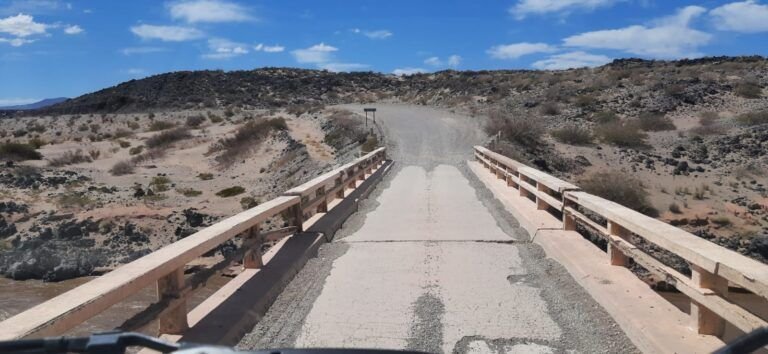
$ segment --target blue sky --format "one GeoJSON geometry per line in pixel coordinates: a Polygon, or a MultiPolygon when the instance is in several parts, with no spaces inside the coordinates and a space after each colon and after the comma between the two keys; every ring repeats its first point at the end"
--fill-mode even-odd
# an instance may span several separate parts
{"type": "Polygon", "coordinates": [[[292,1],[262,0],[148,0],[114,1],[0,0],[0,105],[20,104],[48,97],[73,97],[132,79],[170,71],[208,69],[238,70],[270,66],[316,68],[338,71],[367,70],[399,74],[454,69],[555,69],[601,65],[615,58],[632,57],[671,59],[709,55],[768,55],[768,0],[725,1],[613,0],[507,0],[503,1],[413,0],[296,0],[292,1]]]}

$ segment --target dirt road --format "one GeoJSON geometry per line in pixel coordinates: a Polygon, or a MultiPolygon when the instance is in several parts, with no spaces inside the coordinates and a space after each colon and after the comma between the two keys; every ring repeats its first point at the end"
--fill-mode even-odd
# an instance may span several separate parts
{"type": "MultiPolygon", "coordinates": [[[[397,165],[338,234],[333,242],[323,246],[317,258],[310,261],[280,296],[265,317],[240,343],[241,348],[309,347],[366,347],[398,349],[406,348],[434,352],[492,352],[505,353],[528,352],[637,352],[613,321],[567,274],[560,266],[547,259],[539,247],[531,243],[515,221],[467,169],[465,161],[471,158],[471,146],[480,143],[485,138],[474,119],[423,107],[378,104],[377,119],[386,135],[389,152],[397,165]]],[[[354,110],[363,110],[356,106],[346,106],[354,110]]]]}

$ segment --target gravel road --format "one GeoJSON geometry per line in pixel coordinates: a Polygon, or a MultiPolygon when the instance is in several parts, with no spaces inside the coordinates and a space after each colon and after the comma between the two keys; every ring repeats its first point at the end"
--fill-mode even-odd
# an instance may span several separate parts
{"type": "MultiPolygon", "coordinates": [[[[282,293],[265,316],[239,344],[240,348],[255,349],[286,347],[367,347],[461,353],[472,352],[504,353],[517,352],[633,353],[637,351],[608,314],[556,263],[546,258],[540,247],[529,242],[527,235],[466,166],[473,145],[482,143],[485,138],[474,119],[420,106],[378,104],[377,119],[386,137],[389,154],[396,162],[396,166],[339,232],[334,241],[321,247],[318,257],[311,260],[282,293]]],[[[362,106],[344,106],[353,110],[362,110],[362,106]]]]}

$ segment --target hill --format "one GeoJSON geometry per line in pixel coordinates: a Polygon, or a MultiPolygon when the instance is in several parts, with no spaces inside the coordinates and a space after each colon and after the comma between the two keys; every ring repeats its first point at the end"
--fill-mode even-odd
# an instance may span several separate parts
{"type": "Polygon", "coordinates": [[[8,106],[4,106],[0,107],[0,110],[8,110],[12,111],[19,110],[31,110],[43,108],[63,102],[69,98],[63,97],[59,97],[57,98],[51,98],[45,99],[32,103],[21,105],[8,106]]]}

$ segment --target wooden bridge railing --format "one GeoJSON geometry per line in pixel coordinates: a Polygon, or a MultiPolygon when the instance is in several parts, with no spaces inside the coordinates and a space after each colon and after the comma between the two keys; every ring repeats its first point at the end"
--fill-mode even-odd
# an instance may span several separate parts
{"type": "Polygon", "coordinates": [[[185,284],[184,273],[185,265],[236,236],[243,236],[243,247],[248,247],[243,259],[243,268],[261,268],[263,264],[260,251],[262,242],[272,241],[302,230],[303,225],[312,223],[306,217],[328,211],[328,206],[335,198],[344,198],[344,188],[353,189],[383,163],[386,157],[384,147],[370,153],[265,203],[228,218],[160,249],[8,319],[0,323],[0,340],[60,335],[155,282],[157,287],[158,301],[167,304],[158,319],[160,334],[181,334],[188,328],[186,299],[191,289],[185,284]],[[281,214],[289,221],[290,227],[270,233],[261,233],[260,225],[267,220],[281,214]]]}
{"type": "Polygon", "coordinates": [[[612,265],[630,266],[630,259],[677,289],[691,299],[691,318],[699,333],[722,336],[727,322],[746,332],[768,325],[766,321],[743,307],[729,300],[729,286],[743,288],[760,297],[762,302],[768,299],[768,265],[759,262],[703,239],[683,230],[615,203],[579,190],[577,186],[561,180],[482,147],[476,146],[474,150],[476,159],[510,187],[520,190],[520,196],[527,196],[535,202],[538,209],[547,209],[562,217],[563,230],[575,231],[578,225],[591,230],[605,240],[608,246],[608,259],[612,265]],[[687,276],[656,259],[641,248],[638,242],[650,243],[684,260],[691,270],[691,276],[687,276]]]}

